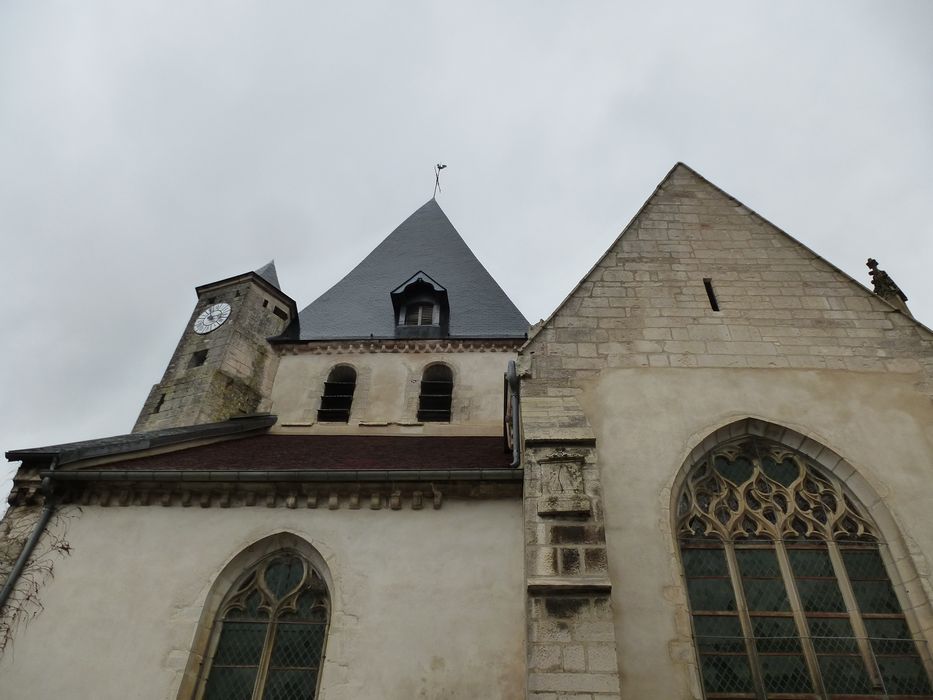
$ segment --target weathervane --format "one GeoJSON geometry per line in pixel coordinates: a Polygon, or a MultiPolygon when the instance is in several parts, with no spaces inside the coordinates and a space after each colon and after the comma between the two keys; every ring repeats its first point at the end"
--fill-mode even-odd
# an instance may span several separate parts
{"type": "Polygon", "coordinates": [[[436,164],[435,169],[435,181],[434,198],[436,195],[441,190],[439,182],[440,171],[446,168],[446,164],[436,164]]]}

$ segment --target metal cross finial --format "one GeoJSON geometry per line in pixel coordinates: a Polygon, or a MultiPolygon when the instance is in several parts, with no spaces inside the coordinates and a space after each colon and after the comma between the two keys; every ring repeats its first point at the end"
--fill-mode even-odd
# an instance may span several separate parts
{"type": "Polygon", "coordinates": [[[435,173],[436,179],[435,183],[434,198],[438,192],[442,191],[439,184],[439,179],[440,171],[447,167],[446,164],[436,164],[435,169],[435,173]]]}

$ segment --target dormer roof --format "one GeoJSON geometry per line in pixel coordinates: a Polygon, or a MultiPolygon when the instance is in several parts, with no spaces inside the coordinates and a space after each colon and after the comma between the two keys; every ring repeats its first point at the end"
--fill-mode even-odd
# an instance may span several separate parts
{"type": "Polygon", "coordinates": [[[425,282],[446,291],[449,304],[449,328],[447,338],[523,338],[528,330],[528,322],[476,257],[453,226],[436,201],[432,199],[418,209],[381,242],[364,260],[335,285],[299,313],[299,329],[289,329],[292,339],[321,340],[395,337],[396,325],[392,294],[402,290],[421,274],[425,282]]]}

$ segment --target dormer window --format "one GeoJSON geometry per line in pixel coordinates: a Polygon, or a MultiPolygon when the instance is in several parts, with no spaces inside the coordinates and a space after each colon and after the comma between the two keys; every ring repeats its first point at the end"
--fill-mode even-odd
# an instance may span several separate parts
{"type": "Polygon", "coordinates": [[[396,327],[396,337],[413,338],[440,338],[448,335],[448,324],[449,308],[447,296],[447,290],[424,272],[418,272],[390,293],[392,301],[396,327]]]}

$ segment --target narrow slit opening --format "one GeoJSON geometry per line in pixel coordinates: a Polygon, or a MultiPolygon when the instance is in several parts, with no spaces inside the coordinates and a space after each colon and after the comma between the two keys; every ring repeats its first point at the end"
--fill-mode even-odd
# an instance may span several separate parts
{"type": "Polygon", "coordinates": [[[703,282],[706,290],[710,305],[713,311],[718,311],[720,310],[718,302],[713,289],[712,282],[711,278],[704,278],[703,282]]]}

